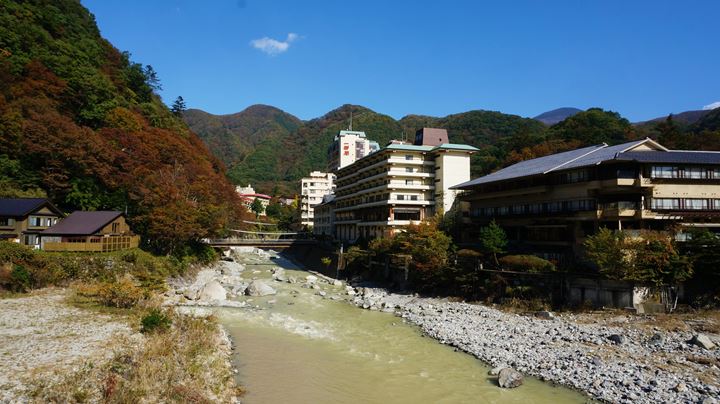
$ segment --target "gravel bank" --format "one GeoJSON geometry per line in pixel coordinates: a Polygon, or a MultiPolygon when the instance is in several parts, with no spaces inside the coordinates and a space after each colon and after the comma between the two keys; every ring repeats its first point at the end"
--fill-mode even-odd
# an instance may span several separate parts
{"type": "MultiPolygon", "coordinates": [[[[429,336],[473,355],[494,367],[506,365],[538,378],[574,388],[602,401],[628,403],[684,402],[691,403],[720,403],[720,348],[705,349],[689,342],[696,333],[692,330],[670,331],[634,324],[639,316],[623,315],[612,318],[588,315],[540,313],[542,317],[509,313],[485,306],[387,293],[384,289],[368,288],[347,289],[355,305],[368,309],[392,312],[417,325],[429,336]]],[[[718,342],[718,335],[709,335],[710,339],[718,342]]]]}
{"type": "Polygon", "coordinates": [[[39,290],[26,297],[0,299],[0,392],[0,402],[27,402],[26,396],[30,381],[52,374],[73,371],[86,360],[99,361],[107,360],[113,352],[107,347],[108,341],[120,336],[130,336],[134,333],[127,325],[116,318],[69,306],[65,303],[66,289],[50,289],[39,290]]]}

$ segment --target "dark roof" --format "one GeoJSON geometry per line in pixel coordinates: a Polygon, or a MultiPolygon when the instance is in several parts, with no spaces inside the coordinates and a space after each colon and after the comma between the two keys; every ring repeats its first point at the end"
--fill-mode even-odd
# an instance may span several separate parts
{"type": "Polygon", "coordinates": [[[123,214],[121,211],[94,211],[90,212],[84,211],[76,211],[52,227],[43,231],[41,235],[91,235],[97,233],[108,224],[123,214]]]}
{"type": "MultiPolygon", "coordinates": [[[[560,153],[520,162],[485,176],[451,187],[451,189],[467,189],[477,185],[536,175],[540,175],[558,171],[595,165],[612,160],[631,160],[639,158],[643,155],[668,156],[675,154],[684,156],[688,158],[692,155],[711,154],[716,155],[715,160],[720,164],[720,154],[685,151],[670,151],[650,139],[645,139],[612,146],[602,144],[560,153]],[[660,151],[647,150],[634,152],[629,150],[646,143],[660,151]]],[[[690,162],[685,159],[680,162],[690,162]]]]}
{"type": "Polygon", "coordinates": [[[720,152],[704,152],[672,150],[667,152],[657,151],[628,152],[620,154],[617,159],[619,160],[632,161],[651,163],[693,164],[720,164],[720,152]]]}
{"type": "Polygon", "coordinates": [[[0,216],[15,217],[23,217],[45,206],[59,215],[63,214],[45,198],[2,198],[0,201],[0,216]]]}

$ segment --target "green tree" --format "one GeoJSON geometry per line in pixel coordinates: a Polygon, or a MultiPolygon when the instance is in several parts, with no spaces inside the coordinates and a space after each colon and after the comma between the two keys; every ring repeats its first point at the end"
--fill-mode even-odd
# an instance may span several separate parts
{"type": "Polygon", "coordinates": [[[186,109],[186,105],[184,100],[182,96],[178,96],[174,102],[171,108],[171,112],[176,116],[181,117],[183,113],[184,113],[186,109]]]}
{"type": "Polygon", "coordinates": [[[256,217],[256,218],[260,215],[265,211],[265,208],[262,202],[259,198],[255,198],[251,204],[250,209],[251,207],[251,211],[255,213],[256,217]]]}
{"type": "Polygon", "coordinates": [[[496,266],[499,266],[497,255],[505,252],[505,249],[507,245],[507,236],[504,230],[493,220],[489,225],[480,229],[479,236],[479,240],[484,251],[493,255],[494,261],[496,266]]]}
{"type": "Polygon", "coordinates": [[[641,234],[641,238],[633,243],[634,257],[634,270],[632,274],[632,280],[650,282],[656,285],[675,285],[688,279],[692,276],[693,272],[692,262],[685,256],[680,255],[673,237],[666,232],[646,231],[641,234]]]}
{"type": "Polygon", "coordinates": [[[614,144],[621,143],[629,139],[634,137],[634,130],[631,123],[616,112],[608,111],[598,108],[591,108],[586,111],[578,113],[551,127],[549,131],[551,135],[567,140],[579,140],[582,144],[587,145],[599,144],[605,142],[609,144],[614,144]]]}
{"type": "Polygon", "coordinates": [[[594,263],[598,267],[600,272],[611,279],[625,279],[629,276],[631,264],[628,259],[627,255],[625,239],[625,233],[618,231],[614,231],[603,227],[597,233],[586,238],[584,245],[586,254],[590,261],[594,263]]]}

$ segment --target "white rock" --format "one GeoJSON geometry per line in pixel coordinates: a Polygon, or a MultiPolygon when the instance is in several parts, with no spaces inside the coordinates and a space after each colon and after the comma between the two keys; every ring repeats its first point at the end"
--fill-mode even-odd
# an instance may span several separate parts
{"type": "Polygon", "coordinates": [[[305,279],[308,284],[314,284],[316,283],[318,279],[316,276],[312,275],[307,275],[305,279]]]}
{"type": "Polygon", "coordinates": [[[204,285],[199,294],[199,300],[207,301],[218,300],[218,301],[227,299],[227,292],[221,284],[217,280],[212,280],[204,285]]]}
{"type": "Polygon", "coordinates": [[[251,296],[261,296],[274,295],[277,293],[276,290],[271,287],[263,282],[258,280],[255,280],[250,283],[245,291],[245,294],[251,296]]]}

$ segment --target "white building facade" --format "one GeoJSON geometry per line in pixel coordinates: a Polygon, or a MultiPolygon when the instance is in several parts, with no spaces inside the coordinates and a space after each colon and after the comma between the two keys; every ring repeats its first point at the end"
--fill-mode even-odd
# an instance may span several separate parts
{"type": "Polygon", "coordinates": [[[369,140],[364,132],[360,131],[343,130],[336,135],[333,142],[328,149],[328,172],[333,172],[341,168],[349,165],[366,156],[380,149],[377,142],[369,140]]]}
{"type": "Polygon", "coordinates": [[[342,241],[353,242],[361,238],[368,239],[391,236],[411,224],[416,224],[440,211],[446,212],[454,207],[456,192],[449,187],[470,180],[470,156],[479,149],[467,145],[444,143],[439,145],[417,144],[413,145],[401,142],[394,142],[377,152],[339,169],[337,173],[334,214],[335,238],[342,241]]]}
{"type": "Polygon", "coordinates": [[[305,226],[313,226],[314,212],[314,207],[322,202],[324,196],[333,193],[335,188],[335,174],[316,171],[312,171],[309,176],[301,179],[301,224],[305,226]]]}

